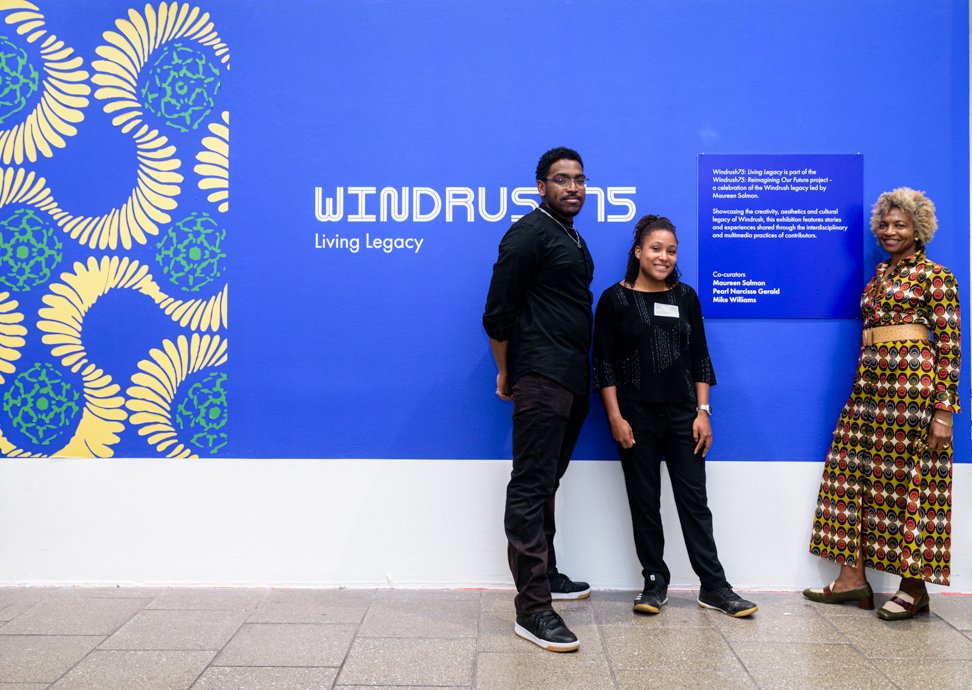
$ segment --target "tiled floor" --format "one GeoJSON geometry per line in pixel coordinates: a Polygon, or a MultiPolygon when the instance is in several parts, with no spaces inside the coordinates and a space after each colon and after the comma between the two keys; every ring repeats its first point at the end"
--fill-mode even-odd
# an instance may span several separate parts
{"type": "Polygon", "coordinates": [[[512,592],[492,590],[360,590],[86,588],[0,588],[0,690],[53,688],[131,690],[163,688],[284,690],[294,688],[554,688],[560,689],[723,688],[966,688],[972,686],[972,596],[933,595],[932,615],[893,624],[878,620],[872,611],[812,604],[796,593],[751,593],[761,609],[752,619],[737,620],[696,606],[694,591],[675,591],[659,616],[642,616],[631,613],[632,592],[596,591],[589,600],[555,604],[583,644],[576,654],[547,653],[513,635],[512,592]]]}

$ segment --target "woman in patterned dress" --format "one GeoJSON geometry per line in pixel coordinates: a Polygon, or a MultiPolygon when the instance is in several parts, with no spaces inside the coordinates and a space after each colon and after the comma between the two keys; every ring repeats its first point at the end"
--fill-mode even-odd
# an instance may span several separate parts
{"type": "Polygon", "coordinates": [[[866,579],[864,566],[902,576],[898,591],[877,613],[884,620],[907,619],[930,608],[925,582],[948,586],[950,573],[952,442],[952,414],[959,412],[960,316],[957,282],[950,270],[925,258],[925,247],[937,228],[934,205],[922,192],[903,187],[880,195],[872,210],[871,229],[890,258],[879,264],[861,299],[864,328],[857,373],[850,398],[842,410],[825,464],[813,523],[810,552],[841,565],[837,579],[826,587],[803,590],[806,598],[823,603],[855,603],[862,608],[874,608],[873,592],[866,579]]]}

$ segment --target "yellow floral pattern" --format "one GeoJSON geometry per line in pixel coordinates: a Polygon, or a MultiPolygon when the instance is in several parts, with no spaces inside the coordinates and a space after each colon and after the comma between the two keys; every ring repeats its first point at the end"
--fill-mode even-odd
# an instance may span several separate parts
{"type": "Polygon", "coordinates": [[[86,83],[90,75],[83,68],[83,60],[74,51],[46,29],[44,18],[37,6],[24,0],[0,0],[0,8],[4,21],[31,43],[41,41],[41,55],[44,70],[43,91],[40,101],[25,119],[11,128],[0,131],[0,159],[5,164],[37,161],[39,156],[52,157],[55,149],[64,148],[67,139],[76,133],[76,125],[83,120],[83,110],[89,104],[90,86],[86,83]]]}
{"type": "Polygon", "coordinates": [[[229,203],[229,113],[225,111],[221,114],[222,123],[211,123],[208,128],[212,135],[202,139],[202,144],[205,149],[196,154],[198,163],[193,169],[200,177],[198,184],[199,190],[208,191],[207,200],[216,205],[219,212],[224,213],[228,211],[229,203]]]}
{"type": "Polygon", "coordinates": [[[171,405],[179,387],[190,374],[224,364],[227,359],[227,341],[219,336],[193,334],[189,339],[180,335],[175,343],[166,339],[160,348],[153,348],[150,352],[150,359],[143,360],[138,364],[139,372],[132,376],[132,385],[127,392],[129,399],[126,405],[131,413],[131,421],[157,450],[172,458],[194,458],[199,456],[178,440],[177,433],[172,423],[171,405]]]}

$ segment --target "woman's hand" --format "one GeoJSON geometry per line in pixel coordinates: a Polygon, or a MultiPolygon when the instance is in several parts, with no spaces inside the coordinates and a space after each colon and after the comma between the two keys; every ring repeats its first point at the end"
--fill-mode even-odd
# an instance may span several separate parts
{"type": "Polygon", "coordinates": [[[635,443],[633,431],[630,425],[626,420],[619,416],[615,419],[609,420],[612,436],[617,443],[621,445],[623,449],[630,449],[635,443]]]}
{"type": "Polygon", "coordinates": [[[711,426],[708,413],[700,410],[693,424],[693,438],[697,444],[693,452],[697,454],[701,451],[704,458],[712,444],[712,435],[711,426]]]}
{"type": "Polygon", "coordinates": [[[944,410],[936,410],[932,419],[929,425],[928,438],[928,446],[931,451],[949,450],[951,446],[953,428],[952,427],[952,413],[944,410]]]}

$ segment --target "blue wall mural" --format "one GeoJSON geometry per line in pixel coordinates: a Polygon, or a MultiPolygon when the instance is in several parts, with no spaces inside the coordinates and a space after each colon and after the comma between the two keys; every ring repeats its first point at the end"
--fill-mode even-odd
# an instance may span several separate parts
{"type": "MultiPolygon", "coordinates": [[[[496,244],[511,222],[538,203],[532,172],[542,151],[563,144],[581,151],[592,186],[577,222],[595,259],[594,295],[622,276],[632,227],[643,213],[667,214],[678,226],[683,279],[699,286],[697,162],[700,154],[859,154],[863,163],[863,212],[881,192],[904,184],[927,191],[938,207],[940,227],[928,255],[955,271],[969,305],[968,8],[960,3],[737,3],[544,0],[479,4],[415,0],[129,2],[94,0],[78,3],[0,1],[0,453],[5,456],[411,458],[466,459],[510,457],[510,407],[493,396],[494,368],[480,320],[496,244]]],[[[706,326],[719,385],[713,390],[714,460],[821,461],[853,377],[861,324],[852,318],[826,319],[710,319],[706,326]]],[[[840,284],[849,266],[864,266],[865,277],[881,257],[865,228],[864,256],[809,262],[800,270],[840,284]]],[[[601,411],[594,408],[574,456],[588,460],[616,457],[601,411]]],[[[969,459],[969,415],[956,417],[956,459],[969,459]]],[[[969,363],[960,385],[968,411],[969,363]]]]}

